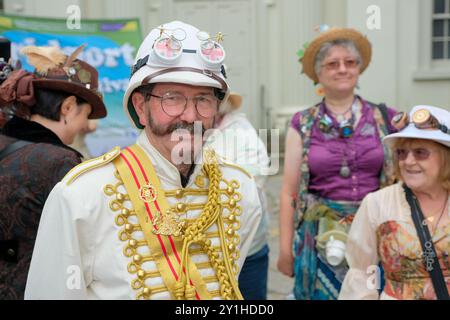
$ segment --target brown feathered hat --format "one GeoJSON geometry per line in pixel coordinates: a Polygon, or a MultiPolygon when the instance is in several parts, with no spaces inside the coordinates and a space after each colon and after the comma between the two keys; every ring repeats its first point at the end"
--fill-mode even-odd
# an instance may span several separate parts
{"type": "Polygon", "coordinates": [[[88,118],[93,119],[104,118],[107,114],[106,108],[101,94],[98,90],[98,73],[96,69],[89,64],[76,58],[85,46],[78,47],[70,56],[66,56],[59,47],[46,47],[28,46],[21,49],[21,53],[27,56],[29,64],[35,67],[35,73],[37,77],[33,82],[34,88],[40,88],[61,91],[77,96],[87,101],[92,107],[92,111],[88,118]]]}

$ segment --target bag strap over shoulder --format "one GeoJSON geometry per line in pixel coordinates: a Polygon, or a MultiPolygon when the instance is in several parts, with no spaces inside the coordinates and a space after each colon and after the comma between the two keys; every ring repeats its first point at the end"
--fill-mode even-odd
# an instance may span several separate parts
{"type": "Polygon", "coordinates": [[[421,244],[425,259],[424,263],[426,268],[430,275],[436,294],[438,300],[450,300],[446,284],[439,262],[430,233],[427,226],[423,224],[424,218],[423,214],[415,196],[413,194],[410,188],[405,185],[403,185],[408,203],[410,207],[413,220],[421,244]]]}
{"type": "Polygon", "coordinates": [[[390,122],[387,105],[384,103],[377,104],[368,101],[368,102],[373,108],[377,108],[380,112],[383,119],[384,123],[385,126],[388,131],[388,134],[394,133],[391,129],[390,122]]]}
{"type": "Polygon", "coordinates": [[[390,122],[389,120],[387,107],[385,103],[381,103],[377,105],[376,105],[380,111],[383,117],[383,119],[387,127],[389,128],[389,124],[390,122]]]}

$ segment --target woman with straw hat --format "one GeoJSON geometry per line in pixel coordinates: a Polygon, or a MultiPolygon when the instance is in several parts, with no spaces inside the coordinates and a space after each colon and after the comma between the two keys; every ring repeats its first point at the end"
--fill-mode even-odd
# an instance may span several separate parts
{"type": "Polygon", "coordinates": [[[409,114],[399,114],[394,120],[399,132],[385,137],[384,142],[393,150],[395,157],[395,171],[401,182],[384,189],[367,195],[362,202],[350,231],[347,247],[347,259],[350,268],[345,278],[339,299],[437,299],[448,300],[450,287],[450,212],[449,207],[450,183],[450,112],[439,108],[428,106],[415,106],[409,114]],[[385,284],[381,296],[377,290],[380,281],[376,266],[380,261],[384,271],[385,284]]]}
{"type": "Polygon", "coordinates": [[[321,84],[324,97],[321,102],[294,115],[287,133],[284,177],[280,203],[280,251],[278,267],[283,274],[295,277],[294,292],[296,299],[336,299],[343,279],[347,270],[345,258],[345,245],[348,231],[353,217],[363,197],[368,193],[393,182],[392,165],[388,151],[383,148],[381,139],[394,129],[389,126],[390,120],[395,114],[394,110],[383,105],[376,105],[355,94],[359,77],[366,69],[370,63],[372,51],[371,45],[367,38],[354,29],[321,27],[322,31],[306,49],[299,52],[304,73],[316,84],[321,84]]]}

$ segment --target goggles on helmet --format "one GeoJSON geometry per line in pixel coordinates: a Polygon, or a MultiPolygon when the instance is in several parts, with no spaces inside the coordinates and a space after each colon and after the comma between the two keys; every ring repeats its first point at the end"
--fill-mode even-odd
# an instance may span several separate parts
{"type": "Polygon", "coordinates": [[[401,112],[396,115],[392,118],[392,125],[399,131],[406,127],[409,123],[413,123],[417,129],[433,129],[442,131],[443,133],[450,134],[448,127],[440,123],[439,120],[434,117],[428,110],[424,109],[418,109],[412,116],[411,120],[406,112],[401,112]]]}
{"type": "Polygon", "coordinates": [[[160,28],[160,35],[155,41],[152,47],[152,52],[141,59],[133,66],[131,76],[145,65],[149,65],[151,67],[166,67],[175,66],[179,61],[184,53],[191,54],[196,54],[206,69],[221,72],[222,70],[222,64],[225,59],[225,50],[219,42],[223,40],[223,36],[220,32],[216,37],[216,41],[213,40],[207,32],[201,31],[197,32],[197,37],[200,41],[200,47],[195,49],[189,49],[183,48],[182,41],[186,39],[186,33],[183,29],[179,28],[173,30],[169,29],[160,28]]]}

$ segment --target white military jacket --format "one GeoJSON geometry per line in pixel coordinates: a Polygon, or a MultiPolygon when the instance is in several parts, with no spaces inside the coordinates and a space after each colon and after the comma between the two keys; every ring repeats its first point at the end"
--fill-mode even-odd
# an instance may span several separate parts
{"type": "MultiPolygon", "coordinates": [[[[120,211],[114,210],[114,198],[107,194],[107,187],[115,184],[118,180],[115,165],[109,160],[118,156],[119,149],[104,156],[81,164],[72,170],[51,192],[44,206],[28,277],[24,299],[175,299],[173,290],[169,290],[159,271],[154,258],[159,254],[151,251],[145,240],[136,217],[131,217],[124,223],[120,211]],[[130,240],[122,238],[126,228],[133,229],[133,245],[136,250],[129,254],[130,240]],[[137,260],[140,271],[133,269],[137,260]]],[[[261,218],[261,208],[256,186],[252,178],[243,170],[235,166],[219,162],[222,177],[220,185],[223,202],[221,216],[226,219],[232,212],[236,217],[235,230],[229,230],[230,224],[226,226],[228,240],[236,244],[234,275],[236,279],[245,259],[261,218]],[[227,205],[232,195],[225,190],[234,191],[233,196],[237,201],[233,206],[238,210],[231,212],[232,208],[227,205]]],[[[151,161],[167,198],[169,205],[176,209],[181,208],[179,217],[183,220],[194,221],[201,213],[208,196],[201,164],[197,164],[186,187],[182,188],[180,175],[176,167],[161,155],[149,142],[144,131],[136,141],[151,161]]],[[[195,264],[212,299],[222,299],[216,270],[211,262],[211,258],[194,243],[189,249],[191,262],[195,264]]],[[[211,243],[218,251],[218,257],[224,257],[216,222],[206,231],[211,243]]],[[[179,261],[172,259],[173,271],[180,269],[179,261]]],[[[125,207],[132,210],[133,206],[130,201],[125,207]]],[[[122,191],[125,195],[127,190],[122,186],[122,191]]]]}

